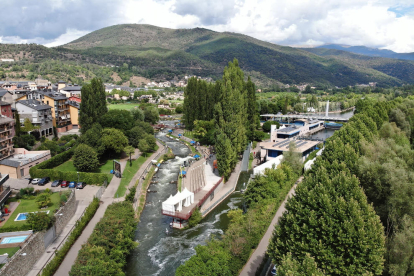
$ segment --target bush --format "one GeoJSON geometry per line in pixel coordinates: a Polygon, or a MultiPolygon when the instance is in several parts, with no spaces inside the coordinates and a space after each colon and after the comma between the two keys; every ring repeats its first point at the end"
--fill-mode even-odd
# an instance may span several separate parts
{"type": "Polygon", "coordinates": [[[135,218],[135,213],[131,203],[126,201],[114,203],[109,205],[103,217],[97,225],[86,243],[79,252],[75,263],[68,274],[72,276],[93,275],[102,275],[102,269],[105,268],[105,275],[124,275],[123,270],[126,264],[126,258],[137,245],[134,241],[134,235],[136,228],[137,222],[135,218]]]}
{"type": "Polygon", "coordinates": [[[98,168],[99,164],[98,156],[96,151],[91,147],[85,144],[80,144],[80,145],[76,147],[73,158],[73,164],[79,171],[84,172],[90,172],[94,171],[98,168]]]}
{"type": "Polygon", "coordinates": [[[197,225],[202,219],[202,215],[199,209],[200,208],[196,208],[189,219],[188,222],[189,227],[193,227],[197,225]]]}
{"type": "Polygon", "coordinates": [[[264,132],[270,132],[271,130],[271,125],[276,125],[276,127],[278,130],[280,126],[279,122],[275,121],[266,121],[263,125],[262,127],[264,132]]]}
{"type": "Polygon", "coordinates": [[[86,208],[85,213],[77,223],[75,227],[65,243],[61,249],[57,251],[55,256],[46,266],[43,270],[41,276],[50,276],[54,275],[57,270],[68,252],[77,239],[82,233],[84,229],[93,217],[97,210],[99,206],[99,199],[94,198],[90,205],[86,208]]]}
{"type": "Polygon", "coordinates": [[[66,203],[67,201],[68,200],[66,195],[64,194],[62,194],[60,198],[61,202],[62,203],[66,203]]]}
{"type": "Polygon", "coordinates": [[[52,225],[54,221],[54,218],[53,218],[44,212],[38,212],[36,213],[29,213],[27,216],[27,223],[34,232],[42,231],[45,230],[49,229],[52,225]]]}
{"type": "Polygon", "coordinates": [[[46,193],[42,193],[37,196],[36,201],[38,205],[39,208],[43,208],[48,206],[50,204],[51,200],[51,196],[50,194],[45,192],[46,193]]]}
{"type": "Polygon", "coordinates": [[[33,228],[28,224],[26,223],[18,226],[0,227],[0,233],[14,232],[23,231],[31,230],[33,228]]]}
{"type": "Polygon", "coordinates": [[[136,192],[136,187],[132,187],[128,189],[130,190],[128,191],[130,191],[125,198],[126,201],[133,202],[136,192]]]}

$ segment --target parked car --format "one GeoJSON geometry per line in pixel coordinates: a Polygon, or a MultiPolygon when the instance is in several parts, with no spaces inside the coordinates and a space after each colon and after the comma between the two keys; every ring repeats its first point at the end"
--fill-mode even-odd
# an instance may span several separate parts
{"type": "Polygon", "coordinates": [[[32,178],[31,184],[35,185],[39,184],[37,183],[42,179],[38,178],[34,178],[33,180],[32,178]]]}
{"type": "Polygon", "coordinates": [[[39,186],[42,186],[46,184],[50,181],[50,178],[48,177],[44,177],[46,178],[42,178],[38,183],[39,186]]]}
{"type": "Polygon", "coordinates": [[[272,276],[276,276],[277,274],[277,270],[276,265],[274,265],[270,273],[272,276]]]}
{"type": "Polygon", "coordinates": [[[62,184],[62,180],[56,180],[52,182],[51,187],[57,187],[61,185],[62,184]]]}
{"type": "Polygon", "coordinates": [[[71,188],[76,188],[77,183],[73,181],[71,182],[70,182],[68,187],[71,188]]]}
{"type": "Polygon", "coordinates": [[[67,187],[68,187],[69,183],[69,181],[62,181],[61,186],[62,188],[67,187]]]}
{"type": "Polygon", "coordinates": [[[83,189],[86,185],[86,183],[84,182],[78,182],[76,186],[76,188],[81,189],[83,189]]]}

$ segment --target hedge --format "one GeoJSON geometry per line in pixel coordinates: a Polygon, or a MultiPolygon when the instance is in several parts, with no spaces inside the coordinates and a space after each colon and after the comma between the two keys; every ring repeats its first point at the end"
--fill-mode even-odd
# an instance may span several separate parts
{"type": "Polygon", "coordinates": [[[13,232],[23,231],[27,231],[32,229],[30,225],[28,224],[24,224],[20,226],[19,226],[0,227],[0,233],[13,232]]]}
{"type": "MultiPolygon", "coordinates": [[[[29,171],[32,178],[38,178],[49,177],[54,180],[58,179],[70,181],[78,181],[78,173],[74,172],[60,171],[54,168],[60,165],[67,161],[73,156],[75,147],[71,149],[57,155],[29,169],[29,171]]],[[[89,184],[94,184],[101,185],[105,181],[110,182],[111,176],[107,174],[97,173],[79,172],[79,179],[89,184]]]]}
{"type": "Polygon", "coordinates": [[[76,222],[76,225],[72,232],[65,243],[61,249],[57,251],[55,256],[46,266],[43,270],[41,276],[53,276],[63,261],[66,255],[79,236],[81,235],[84,229],[93,217],[97,210],[99,206],[99,199],[95,197],[88,207],[86,208],[85,213],[81,219],[76,222]]]}

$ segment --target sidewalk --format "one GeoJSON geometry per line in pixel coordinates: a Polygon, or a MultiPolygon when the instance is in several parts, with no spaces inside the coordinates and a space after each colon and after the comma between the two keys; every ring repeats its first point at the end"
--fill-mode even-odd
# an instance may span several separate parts
{"type": "MultiPolygon", "coordinates": [[[[88,224],[83,231],[81,235],[70,249],[55,275],[64,276],[68,275],[77,257],[78,253],[82,246],[88,239],[92,233],[96,225],[102,218],[108,206],[113,202],[114,196],[117,190],[120,183],[121,179],[114,176],[105,191],[101,198],[101,204],[94,216],[88,224]]],[[[124,167],[125,168],[128,158],[120,160],[122,171],[124,167]]]]}
{"type": "Polygon", "coordinates": [[[263,259],[265,256],[269,242],[272,236],[275,226],[278,222],[279,218],[282,216],[285,211],[285,205],[288,198],[294,195],[296,187],[302,180],[304,176],[301,176],[296,182],[294,186],[293,186],[277,211],[271,223],[256,249],[250,257],[248,261],[243,268],[243,269],[239,275],[244,276],[255,275],[256,271],[261,264],[263,259]]]}

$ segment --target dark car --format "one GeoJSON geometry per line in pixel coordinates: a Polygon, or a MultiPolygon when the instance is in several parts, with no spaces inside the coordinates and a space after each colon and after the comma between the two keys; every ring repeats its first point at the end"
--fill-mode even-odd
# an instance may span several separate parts
{"type": "Polygon", "coordinates": [[[277,276],[277,270],[276,265],[274,265],[270,273],[272,276],[277,276]]]}
{"type": "Polygon", "coordinates": [[[61,185],[62,181],[63,180],[56,180],[52,182],[51,187],[57,187],[61,185]]]}
{"type": "Polygon", "coordinates": [[[44,177],[46,178],[42,178],[38,183],[39,186],[42,186],[46,184],[50,181],[50,178],[48,177],[44,177]]]}
{"type": "Polygon", "coordinates": [[[78,182],[76,186],[76,188],[81,189],[83,189],[86,185],[86,183],[84,182],[78,182]]]}
{"type": "Polygon", "coordinates": [[[69,181],[62,181],[61,183],[61,187],[64,188],[64,187],[68,187],[69,183],[69,181]]]}
{"type": "Polygon", "coordinates": [[[70,182],[68,187],[71,188],[75,188],[77,184],[77,183],[73,181],[71,182],[70,182]]]}

